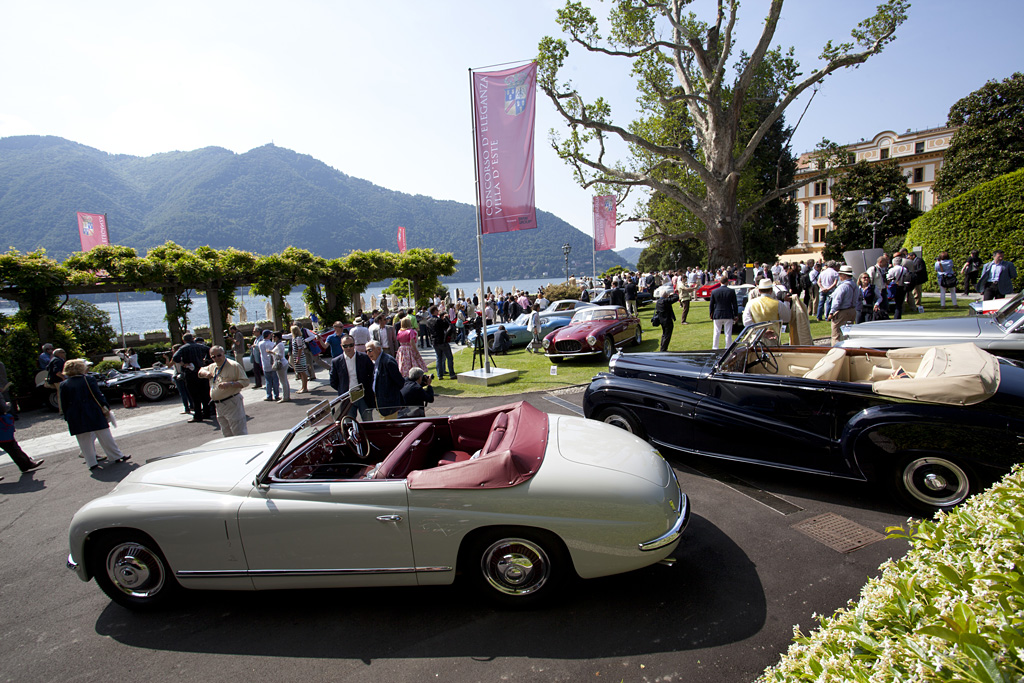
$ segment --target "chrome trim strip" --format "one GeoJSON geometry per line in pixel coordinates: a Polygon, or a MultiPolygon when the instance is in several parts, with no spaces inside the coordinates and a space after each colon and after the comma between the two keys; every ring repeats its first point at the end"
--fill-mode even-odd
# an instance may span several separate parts
{"type": "Polygon", "coordinates": [[[687,496],[680,490],[679,511],[679,515],[673,527],[667,532],[661,536],[650,541],[638,543],[639,551],[653,551],[664,547],[674,542],[680,537],[688,522],[689,514],[690,513],[687,496]]]}
{"type": "Polygon", "coordinates": [[[452,567],[397,567],[394,568],[336,569],[317,569],[299,570],[277,569],[243,570],[184,570],[175,572],[175,577],[186,578],[199,578],[280,577],[327,576],[338,575],[343,576],[369,574],[391,574],[452,571],[452,567]]]}

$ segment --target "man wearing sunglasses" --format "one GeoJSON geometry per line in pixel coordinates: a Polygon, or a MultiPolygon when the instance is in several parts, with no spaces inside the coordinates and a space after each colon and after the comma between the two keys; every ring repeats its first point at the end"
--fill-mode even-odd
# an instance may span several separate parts
{"type": "Polygon", "coordinates": [[[218,422],[224,437],[247,434],[246,415],[241,390],[250,383],[243,368],[239,363],[227,358],[223,346],[214,346],[209,350],[209,355],[213,362],[199,370],[198,374],[200,378],[209,380],[211,387],[210,391],[211,403],[216,405],[218,422]]]}
{"type": "Polygon", "coordinates": [[[361,420],[366,421],[372,419],[372,409],[375,404],[373,389],[374,364],[367,354],[356,351],[354,338],[349,335],[342,335],[340,339],[341,354],[332,360],[330,374],[330,385],[340,394],[349,392],[361,384],[364,395],[353,402],[349,410],[349,416],[354,417],[358,414],[361,420]]]}

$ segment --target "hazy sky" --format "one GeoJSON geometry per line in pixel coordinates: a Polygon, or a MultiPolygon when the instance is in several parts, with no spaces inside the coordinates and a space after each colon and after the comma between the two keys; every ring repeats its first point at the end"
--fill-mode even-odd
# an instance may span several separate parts
{"type": "MultiPolygon", "coordinates": [[[[0,20],[5,28],[0,51],[0,137],[30,134],[59,136],[112,153],[139,155],[218,146],[240,153],[271,142],[314,157],[343,172],[398,191],[470,203],[474,202],[468,69],[533,58],[542,35],[559,35],[554,19],[560,3],[553,0],[355,2],[347,0],[124,2],[93,2],[0,0],[0,20]]],[[[1022,0],[916,0],[895,42],[858,69],[847,69],[827,79],[793,137],[794,152],[810,150],[823,136],[838,142],[855,142],[884,130],[901,132],[944,125],[949,106],[990,79],[1001,79],[1022,68],[1022,0]]],[[[775,43],[793,47],[808,73],[826,40],[845,41],[856,22],[872,14],[875,3],[858,0],[788,0],[775,43]]],[[[543,94],[538,101],[536,180],[538,208],[552,212],[589,234],[591,230],[589,193],[579,188],[547,143],[549,129],[562,125],[543,94]]],[[[625,125],[635,98],[626,65],[607,58],[581,55],[576,49],[564,70],[590,99],[603,94],[625,125]]],[[[743,0],[737,48],[752,49],[767,11],[768,0],[743,0]]],[[[635,227],[620,227],[618,247],[634,246],[635,227]]],[[[696,0],[694,10],[708,20],[713,2],[696,0]]],[[[786,121],[794,125],[804,105],[791,106],[786,121]]],[[[424,246],[410,233],[409,246],[424,246]]],[[[609,3],[594,3],[595,11],[604,11],[609,3]]],[[[101,213],[106,206],[80,208],[101,213]]]]}

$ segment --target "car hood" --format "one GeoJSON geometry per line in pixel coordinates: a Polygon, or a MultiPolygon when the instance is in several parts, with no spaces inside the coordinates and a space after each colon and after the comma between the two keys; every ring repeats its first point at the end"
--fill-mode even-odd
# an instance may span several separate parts
{"type": "Polygon", "coordinates": [[[241,481],[255,477],[287,432],[280,431],[215,440],[198,448],[182,452],[169,457],[156,459],[131,473],[119,486],[137,484],[178,487],[221,492],[229,491],[241,481]]]}
{"type": "Polygon", "coordinates": [[[879,338],[884,337],[919,338],[923,341],[931,339],[940,339],[945,343],[953,343],[957,340],[969,341],[979,337],[981,330],[979,318],[974,317],[921,320],[895,320],[866,322],[851,326],[846,330],[848,338],[879,338]]]}
{"type": "Polygon", "coordinates": [[[563,337],[567,336],[584,338],[589,335],[594,334],[603,334],[610,323],[615,322],[611,320],[603,321],[591,321],[583,323],[571,324],[558,330],[559,337],[563,337]]]}
{"type": "Polygon", "coordinates": [[[552,432],[556,435],[558,451],[564,459],[580,465],[604,469],[641,478],[660,487],[667,487],[672,480],[671,468],[657,450],[626,431],[582,418],[567,416],[558,416],[552,432]],[[603,428],[600,435],[600,447],[594,447],[595,424],[603,428]]]}

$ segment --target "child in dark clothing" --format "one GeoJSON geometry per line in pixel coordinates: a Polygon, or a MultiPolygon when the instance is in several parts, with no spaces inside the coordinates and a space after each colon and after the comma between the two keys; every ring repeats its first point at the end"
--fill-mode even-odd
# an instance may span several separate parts
{"type": "Polygon", "coordinates": [[[0,448],[7,452],[15,463],[23,473],[34,470],[43,464],[43,460],[33,460],[23,451],[16,441],[14,435],[15,429],[14,420],[5,401],[0,400],[0,448]]]}

